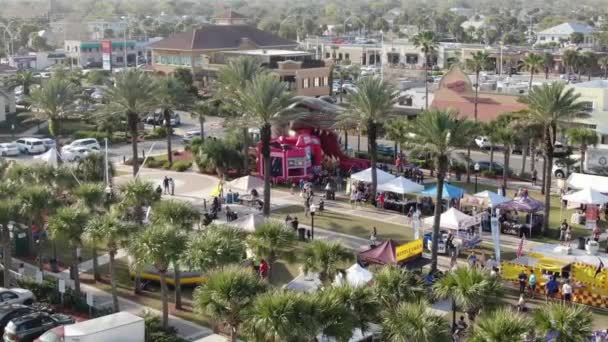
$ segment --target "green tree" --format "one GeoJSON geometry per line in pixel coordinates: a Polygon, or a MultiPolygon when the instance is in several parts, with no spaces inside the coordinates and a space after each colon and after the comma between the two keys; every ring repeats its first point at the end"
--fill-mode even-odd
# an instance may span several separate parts
{"type": "Polygon", "coordinates": [[[349,308],[350,308],[355,327],[359,328],[363,332],[368,331],[371,323],[378,322],[380,315],[381,305],[376,299],[374,289],[368,286],[355,286],[343,285],[341,286],[330,287],[324,290],[325,291],[332,292],[337,299],[344,305],[349,308]]]}
{"type": "Polygon", "coordinates": [[[8,288],[12,287],[11,281],[12,277],[11,271],[12,259],[12,254],[11,247],[12,243],[9,228],[10,222],[16,219],[16,214],[19,210],[19,203],[16,201],[8,199],[2,199],[0,202],[0,223],[2,226],[2,248],[3,266],[4,274],[3,272],[4,287],[8,288]]]}
{"type": "Polygon", "coordinates": [[[175,109],[184,109],[190,107],[194,103],[195,99],[188,90],[186,85],[176,78],[172,76],[168,76],[157,79],[155,89],[154,96],[163,115],[165,127],[167,134],[167,159],[170,165],[172,165],[173,159],[171,142],[173,130],[171,124],[171,118],[172,114],[175,109]]]}
{"type": "Polygon", "coordinates": [[[142,114],[143,115],[155,107],[156,103],[155,95],[155,84],[147,73],[142,72],[138,69],[131,68],[121,72],[115,76],[114,87],[110,87],[106,93],[106,99],[108,103],[102,111],[107,115],[116,115],[116,113],[125,113],[131,137],[133,169],[133,175],[135,176],[139,170],[138,151],[139,125],[142,114]]]}
{"type": "Polygon", "coordinates": [[[587,72],[589,82],[591,79],[594,68],[598,65],[598,57],[594,52],[590,51],[585,51],[582,55],[582,66],[587,72]]]}
{"type": "Polygon", "coordinates": [[[321,334],[329,338],[333,338],[337,341],[347,341],[351,339],[357,322],[351,307],[340,297],[336,291],[326,290],[315,292],[314,296],[308,299],[311,308],[312,316],[309,322],[309,331],[316,332],[315,335],[321,334]]]}
{"type": "Polygon", "coordinates": [[[581,56],[578,52],[579,51],[569,49],[565,51],[564,51],[562,59],[563,59],[563,63],[568,67],[569,71],[569,73],[574,73],[579,63],[581,56]]]}
{"type": "Polygon", "coordinates": [[[191,114],[192,118],[198,119],[200,127],[200,137],[202,142],[206,141],[205,140],[205,133],[204,124],[206,121],[206,116],[213,115],[218,115],[218,106],[217,102],[213,99],[205,99],[207,100],[200,101],[195,105],[191,114]]]}
{"type": "Polygon", "coordinates": [[[408,130],[409,124],[408,119],[404,118],[396,118],[389,121],[385,122],[384,127],[386,138],[394,142],[395,155],[394,156],[396,160],[398,152],[403,153],[403,145],[407,142],[409,133],[408,130]]]}
{"type": "Polygon", "coordinates": [[[316,240],[306,246],[303,252],[304,268],[305,272],[311,271],[319,273],[319,277],[322,282],[331,283],[335,278],[337,274],[343,271],[343,267],[348,265],[354,258],[354,254],[349,250],[345,248],[342,244],[334,242],[330,243],[324,241],[316,240]]]}
{"type": "Polygon", "coordinates": [[[178,259],[186,246],[187,240],[186,234],[172,227],[163,225],[153,224],[140,232],[132,239],[128,249],[134,260],[132,267],[138,271],[143,271],[146,267],[153,266],[159,272],[161,289],[162,313],[162,325],[165,330],[168,328],[168,304],[167,283],[166,278],[168,269],[171,263],[178,259]]]}
{"type": "Polygon", "coordinates": [[[455,306],[459,308],[466,313],[470,322],[474,321],[476,316],[481,309],[490,307],[496,304],[496,300],[502,293],[502,286],[500,280],[496,277],[491,276],[488,272],[476,268],[468,267],[460,267],[455,270],[447,273],[434,284],[434,293],[440,298],[444,299],[451,298],[455,306]]]}
{"type": "Polygon", "coordinates": [[[38,83],[32,72],[27,70],[18,71],[13,77],[9,78],[7,86],[11,89],[13,89],[19,86],[22,86],[23,95],[28,96],[30,95],[30,90],[33,85],[38,83]]]}
{"type": "Polygon", "coordinates": [[[504,158],[503,163],[503,173],[502,175],[503,181],[502,188],[505,192],[507,188],[507,183],[509,175],[510,169],[509,170],[511,152],[513,147],[516,143],[518,141],[518,137],[515,131],[512,130],[510,126],[508,120],[495,132],[494,137],[497,143],[502,144],[503,148],[503,154],[504,158]]]}
{"type": "Polygon", "coordinates": [[[607,79],[608,77],[608,56],[606,56],[598,58],[598,64],[602,70],[603,72],[603,79],[607,79]]]}
{"type": "MultiPolygon", "coordinates": [[[[23,218],[29,218],[28,241],[30,250],[34,250],[34,244],[32,228],[35,226],[41,230],[44,224],[44,217],[53,207],[54,209],[56,203],[53,192],[46,186],[35,184],[34,185],[26,186],[19,192],[18,196],[20,204],[20,213],[23,218]]],[[[38,254],[39,262],[41,262],[41,255],[38,254]]]]}
{"type": "Polygon", "coordinates": [[[425,293],[424,285],[422,279],[412,272],[395,266],[384,266],[375,276],[373,286],[373,290],[376,296],[383,307],[390,308],[394,308],[400,303],[416,301],[424,297],[425,293]]]}
{"type": "Polygon", "coordinates": [[[357,83],[357,91],[347,95],[348,110],[339,116],[337,120],[343,120],[361,123],[367,132],[368,144],[368,149],[371,161],[372,175],[371,194],[371,198],[375,199],[377,184],[377,173],[376,169],[377,155],[377,134],[393,109],[393,105],[397,102],[398,92],[393,86],[377,77],[369,77],[361,79],[357,83]]]}
{"type": "Polygon", "coordinates": [[[74,289],[76,297],[80,296],[80,283],[78,266],[79,262],[76,250],[82,246],[82,235],[90,214],[82,207],[78,206],[70,206],[68,207],[62,207],[57,210],[55,214],[50,217],[48,221],[48,227],[51,238],[56,241],[61,240],[67,241],[72,251],[71,262],[71,274],[74,281],[74,289]]]}
{"type": "Polygon", "coordinates": [[[461,120],[451,111],[431,110],[424,113],[418,117],[412,126],[412,131],[415,137],[411,141],[412,147],[416,150],[429,153],[434,160],[434,164],[437,171],[436,175],[437,181],[437,193],[435,201],[438,205],[435,205],[433,230],[432,253],[432,270],[437,270],[437,252],[441,211],[443,196],[444,179],[448,168],[449,157],[456,147],[463,146],[466,142],[467,137],[466,133],[469,132],[471,124],[468,120],[461,120]]]}
{"type": "Polygon", "coordinates": [[[424,302],[416,303],[401,303],[393,310],[386,312],[382,321],[382,333],[386,341],[393,342],[402,342],[406,341],[411,342],[444,342],[452,341],[449,323],[442,317],[428,311],[428,304],[424,302]]]}
{"type": "Polygon", "coordinates": [[[585,174],[584,166],[584,162],[587,150],[589,146],[594,146],[599,143],[599,139],[597,134],[595,130],[590,129],[586,128],[571,128],[566,131],[570,143],[573,144],[579,145],[581,154],[580,167],[580,172],[585,174]]]}
{"type": "Polygon", "coordinates": [[[582,33],[578,32],[572,32],[569,39],[571,44],[580,44],[584,42],[584,36],[582,33]]]}
{"type": "Polygon", "coordinates": [[[518,313],[508,309],[499,309],[481,317],[474,327],[471,338],[471,342],[524,342],[523,335],[531,329],[531,325],[528,318],[518,313]]]}
{"type": "Polygon", "coordinates": [[[428,99],[428,70],[430,62],[430,56],[435,55],[439,46],[434,33],[430,31],[425,31],[421,32],[414,37],[413,42],[416,47],[420,48],[424,56],[424,67],[425,73],[424,77],[425,81],[425,108],[427,111],[429,106],[428,99]]]}
{"type": "Polygon", "coordinates": [[[257,227],[254,233],[247,237],[247,246],[252,249],[256,257],[265,259],[269,265],[269,278],[272,279],[273,267],[274,262],[280,258],[291,258],[293,255],[293,247],[295,243],[295,237],[292,231],[286,229],[283,224],[270,221],[267,221],[257,227]]]}
{"type": "Polygon", "coordinates": [[[206,281],[194,291],[194,307],[197,312],[208,315],[226,324],[230,327],[230,341],[237,341],[239,329],[245,319],[245,312],[252,306],[253,302],[259,294],[265,291],[265,286],[254,273],[248,271],[238,266],[228,266],[218,269],[209,274],[206,281]]]}
{"type": "Polygon", "coordinates": [[[92,70],[87,73],[86,77],[87,83],[94,85],[104,85],[108,84],[108,82],[111,76],[111,72],[104,70],[92,70]]]}
{"type": "Polygon", "coordinates": [[[545,67],[545,61],[543,56],[533,53],[529,53],[523,60],[523,69],[530,71],[529,87],[529,91],[532,87],[534,74],[540,72],[541,68],[545,67]]]}
{"type": "Polygon", "coordinates": [[[475,88],[474,111],[474,115],[475,121],[477,121],[478,115],[478,102],[479,82],[479,78],[481,71],[487,70],[490,65],[490,58],[489,54],[483,51],[477,51],[471,54],[471,58],[466,60],[465,63],[468,70],[475,72],[475,82],[474,86],[475,88]]]}
{"type": "Polygon", "coordinates": [[[184,260],[185,264],[190,265],[193,269],[205,272],[211,269],[224,266],[230,264],[237,264],[243,260],[245,253],[245,245],[242,231],[228,227],[211,225],[201,232],[190,237],[188,244],[187,251],[184,256],[184,260]]]}
{"type": "Polygon", "coordinates": [[[105,156],[100,153],[94,153],[88,155],[77,163],[75,171],[76,176],[81,180],[87,182],[105,182],[111,184],[113,178],[115,174],[112,161],[108,161],[108,171],[107,171],[109,180],[106,179],[106,165],[105,156]]]}
{"type": "Polygon", "coordinates": [[[543,146],[546,165],[544,179],[545,203],[542,231],[545,232],[549,224],[551,192],[551,180],[552,174],[551,165],[553,165],[553,156],[558,127],[563,121],[568,119],[573,115],[584,110],[584,104],[578,101],[580,95],[575,93],[573,88],[566,89],[565,84],[556,82],[551,84],[546,84],[541,87],[534,87],[527,96],[521,98],[520,101],[528,106],[526,116],[529,121],[537,124],[542,128],[543,136],[543,146]]]}
{"type": "Polygon", "coordinates": [[[542,55],[543,57],[543,66],[545,74],[545,79],[548,79],[550,71],[554,66],[555,63],[554,58],[552,53],[548,52],[547,52],[542,55]]]}
{"type": "MultiPolygon", "coordinates": [[[[73,194],[83,206],[87,208],[92,215],[101,212],[102,206],[106,200],[105,187],[103,183],[82,183],[74,189],[73,194]]],[[[101,279],[99,271],[97,247],[98,241],[91,241],[94,280],[96,281],[101,279]]]]}
{"type": "Polygon", "coordinates": [[[592,314],[587,307],[579,305],[567,305],[561,304],[550,304],[541,309],[535,311],[534,318],[534,326],[541,334],[545,335],[553,331],[557,336],[554,341],[559,342],[571,342],[584,341],[589,339],[593,333],[592,324],[593,321],[592,314]]]}

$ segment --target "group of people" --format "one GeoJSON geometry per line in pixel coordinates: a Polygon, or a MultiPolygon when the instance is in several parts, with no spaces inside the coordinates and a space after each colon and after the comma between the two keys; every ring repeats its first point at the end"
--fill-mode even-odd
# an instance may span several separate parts
{"type": "Polygon", "coordinates": [[[162,190],[160,185],[156,188],[156,192],[160,197],[163,193],[166,195],[171,195],[173,196],[175,192],[175,182],[173,178],[166,176],[165,176],[162,182],[162,190]]]}
{"type": "MultiPolygon", "coordinates": [[[[573,289],[569,279],[565,278],[562,283],[561,286],[556,274],[553,274],[549,272],[544,272],[541,277],[545,280],[544,289],[546,301],[555,300],[560,292],[560,286],[561,288],[561,296],[564,303],[569,303],[572,301],[573,289]]],[[[535,298],[535,295],[538,284],[538,280],[534,270],[530,270],[529,276],[523,269],[519,274],[518,277],[520,296],[518,304],[518,310],[525,311],[525,293],[527,292],[531,298],[535,298]]]]}
{"type": "Polygon", "coordinates": [[[301,241],[312,241],[312,233],[310,229],[306,229],[302,227],[299,226],[299,222],[297,216],[292,217],[288,214],[285,219],[285,224],[286,228],[291,228],[297,235],[301,241]]]}

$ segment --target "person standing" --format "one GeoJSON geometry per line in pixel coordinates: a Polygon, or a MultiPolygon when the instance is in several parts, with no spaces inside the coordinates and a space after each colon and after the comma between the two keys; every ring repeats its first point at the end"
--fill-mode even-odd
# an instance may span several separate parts
{"type": "Polygon", "coordinates": [[[296,233],[298,230],[299,222],[297,217],[293,217],[295,218],[291,221],[291,226],[296,233]]]}
{"type": "Polygon", "coordinates": [[[560,235],[559,240],[561,241],[565,241],[566,232],[569,226],[566,220],[563,220],[563,221],[560,227],[560,235]]]}
{"type": "Polygon", "coordinates": [[[549,281],[546,283],[545,288],[546,299],[546,303],[548,303],[550,299],[554,299],[559,290],[559,284],[557,280],[556,280],[554,276],[550,276],[549,281]]]}
{"type": "Polygon", "coordinates": [[[532,175],[532,185],[535,186],[537,181],[537,170],[535,170],[537,169],[533,170],[532,175]]]}
{"type": "Polygon", "coordinates": [[[259,274],[262,279],[263,279],[267,278],[268,274],[269,265],[268,264],[265,260],[266,259],[261,259],[259,269],[259,274]]]}
{"type": "Polygon", "coordinates": [[[372,247],[376,246],[377,238],[377,230],[375,226],[374,226],[372,230],[372,232],[370,238],[370,243],[372,247]]]}
{"type": "Polygon", "coordinates": [[[169,192],[169,179],[166,175],[163,180],[163,182],[164,194],[168,194],[169,192]]]}
{"type": "Polygon", "coordinates": [[[522,294],[524,293],[526,288],[528,278],[526,274],[523,270],[518,274],[519,286],[520,294],[522,294]]]}
{"type": "Polygon", "coordinates": [[[353,209],[356,208],[358,194],[357,196],[357,190],[351,188],[350,201],[351,206],[353,209]]]}
{"type": "Polygon", "coordinates": [[[379,209],[384,209],[384,205],[385,199],[384,193],[381,192],[378,196],[377,199],[377,204],[379,209]]]}
{"type": "Polygon", "coordinates": [[[572,301],[572,295],[573,291],[572,287],[569,282],[569,280],[566,280],[563,285],[562,288],[562,293],[564,304],[570,304],[572,301]]]}
{"type": "Polygon", "coordinates": [[[172,196],[174,195],[175,185],[174,179],[172,178],[173,177],[169,178],[169,183],[170,191],[172,196]]]}
{"type": "Polygon", "coordinates": [[[531,270],[530,273],[530,275],[528,279],[528,284],[530,295],[531,298],[535,298],[535,292],[537,279],[535,274],[533,270],[531,270]]]}

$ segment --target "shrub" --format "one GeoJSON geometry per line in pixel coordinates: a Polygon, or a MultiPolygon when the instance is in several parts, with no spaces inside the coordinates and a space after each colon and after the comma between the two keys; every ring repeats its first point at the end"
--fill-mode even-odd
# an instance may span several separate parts
{"type": "Polygon", "coordinates": [[[484,177],[494,177],[496,176],[496,172],[492,170],[485,170],[481,172],[481,175],[484,177]]]}
{"type": "Polygon", "coordinates": [[[154,128],[151,132],[147,132],[145,136],[149,139],[155,139],[164,138],[167,136],[167,132],[166,127],[159,127],[161,126],[154,128]]]}
{"type": "Polygon", "coordinates": [[[182,342],[183,340],[177,336],[177,331],[174,327],[170,327],[166,330],[163,330],[159,316],[151,314],[152,313],[146,311],[143,314],[145,325],[146,341],[151,342],[182,342]]]}
{"type": "Polygon", "coordinates": [[[57,284],[57,280],[54,278],[45,278],[42,283],[43,284],[38,284],[34,279],[26,278],[22,278],[20,279],[16,279],[17,285],[21,288],[30,290],[38,301],[53,304],[60,304],[60,295],[58,291],[57,284]]]}
{"type": "MultiPolygon", "coordinates": [[[[96,138],[101,144],[107,137],[107,133],[98,131],[86,130],[80,130],[73,133],[72,136],[75,139],[96,138]]],[[[126,139],[126,132],[117,132],[113,133],[110,139],[109,138],[110,142],[120,142],[126,139]]]]}
{"type": "Polygon", "coordinates": [[[145,165],[145,167],[152,168],[160,168],[164,165],[165,161],[163,160],[157,160],[152,156],[151,156],[147,158],[145,165]]]}
{"type": "MultiPolygon", "coordinates": [[[[129,166],[133,165],[133,160],[134,159],[131,158],[127,159],[124,163],[124,165],[128,165],[129,166]]],[[[139,157],[138,160],[138,164],[141,165],[143,163],[144,159],[145,158],[139,157]]]]}
{"type": "Polygon", "coordinates": [[[181,160],[179,161],[175,161],[171,167],[171,169],[172,171],[183,172],[191,168],[192,167],[192,163],[191,161],[187,161],[181,160]]]}
{"type": "Polygon", "coordinates": [[[450,167],[450,171],[453,172],[457,174],[461,174],[466,172],[466,168],[465,164],[456,162],[454,162],[450,167]]]}
{"type": "Polygon", "coordinates": [[[219,176],[229,169],[235,169],[240,170],[242,166],[242,157],[240,153],[228,145],[224,141],[217,139],[208,139],[196,150],[198,150],[193,157],[201,173],[217,173],[219,176]]]}

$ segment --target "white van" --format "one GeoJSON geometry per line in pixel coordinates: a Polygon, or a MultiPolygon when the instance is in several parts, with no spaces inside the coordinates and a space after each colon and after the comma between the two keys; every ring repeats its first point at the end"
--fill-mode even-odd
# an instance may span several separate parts
{"type": "Polygon", "coordinates": [[[84,139],[78,139],[71,142],[68,146],[72,148],[77,148],[82,147],[87,148],[91,150],[95,150],[99,151],[101,148],[99,143],[96,139],[92,138],[86,138],[84,139]]]}
{"type": "Polygon", "coordinates": [[[44,143],[41,139],[35,138],[21,138],[15,141],[15,142],[19,147],[21,153],[29,154],[42,153],[46,151],[46,147],[44,143]]]}

